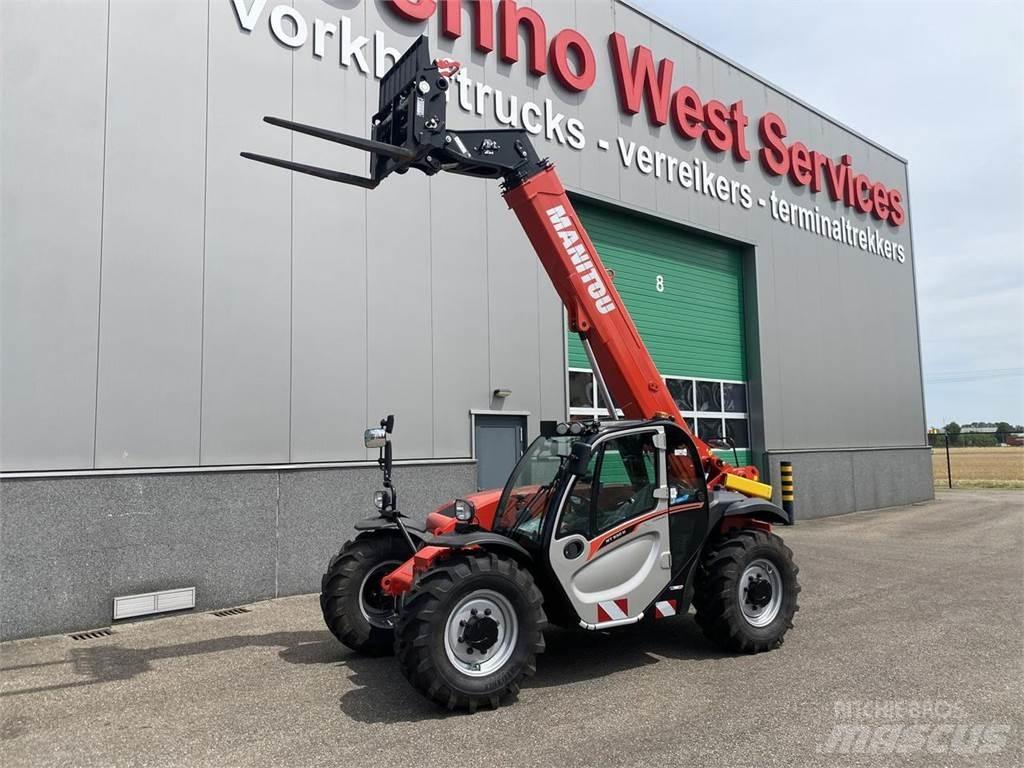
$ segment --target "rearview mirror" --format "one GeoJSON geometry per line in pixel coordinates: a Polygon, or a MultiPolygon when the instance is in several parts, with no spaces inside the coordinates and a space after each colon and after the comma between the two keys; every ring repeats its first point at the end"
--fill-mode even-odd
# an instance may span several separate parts
{"type": "Polygon", "coordinates": [[[569,469],[574,474],[580,476],[585,474],[589,464],[592,454],[592,447],[589,443],[575,442],[572,447],[569,469]]]}
{"type": "Polygon", "coordinates": [[[390,436],[384,427],[367,428],[364,433],[364,444],[366,448],[382,448],[389,442],[390,436]]]}

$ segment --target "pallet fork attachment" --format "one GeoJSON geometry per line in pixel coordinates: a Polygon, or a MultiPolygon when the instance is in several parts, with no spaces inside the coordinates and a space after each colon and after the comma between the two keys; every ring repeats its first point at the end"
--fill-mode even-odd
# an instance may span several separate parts
{"type": "MultiPolygon", "coordinates": [[[[264,121],[272,125],[340,144],[352,147],[396,160],[411,162],[417,158],[414,152],[381,142],[341,133],[280,118],[265,116],[264,121]]],[[[240,155],[245,158],[337,182],[349,184],[372,190],[379,184],[378,180],[267,156],[243,151],[240,155]]]]}
{"type": "Polygon", "coordinates": [[[381,80],[378,112],[372,118],[372,138],[368,139],[270,116],[264,117],[264,121],[275,126],[365,151],[370,153],[370,176],[366,177],[249,152],[240,153],[245,158],[329,180],[373,190],[391,173],[404,173],[411,168],[431,175],[444,171],[486,178],[502,178],[512,187],[549,164],[538,159],[526,131],[519,129],[457,131],[447,130],[446,111],[450,79],[460,66],[451,60],[431,60],[426,37],[420,37],[381,80]]]}

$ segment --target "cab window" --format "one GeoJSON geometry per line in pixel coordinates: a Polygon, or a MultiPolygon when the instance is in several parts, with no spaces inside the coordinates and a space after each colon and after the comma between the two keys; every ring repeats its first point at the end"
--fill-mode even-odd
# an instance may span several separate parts
{"type": "Polygon", "coordinates": [[[595,452],[585,475],[577,479],[563,513],[558,532],[559,537],[576,534],[591,538],[628,520],[655,509],[658,503],[653,494],[659,486],[658,454],[653,442],[653,432],[625,436],[607,441],[595,452]]]}
{"type": "Polygon", "coordinates": [[[668,430],[666,460],[667,483],[670,494],[670,505],[686,504],[696,501],[697,492],[700,487],[700,482],[698,478],[699,466],[699,460],[682,436],[681,432],[674,430],[668,430]]]}

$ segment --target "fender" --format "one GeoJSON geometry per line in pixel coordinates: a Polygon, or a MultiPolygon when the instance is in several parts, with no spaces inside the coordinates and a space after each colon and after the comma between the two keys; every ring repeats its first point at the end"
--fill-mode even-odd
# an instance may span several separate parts
{"type": "Polygon", "coordinates": [[[793,521],[789,513],[771,502],[760,498],[750,498],[737,493],[725,491],[713,492],[709,508],[709,529],[713,529],[721,523],[726,523],[726,518],[740,516],[772,524],[792,525],[793,521]]]}
{"type": "Polygon", "coordinates": [[[428,546],[445,547],[455,549],[477,546],[489,549],[503,550],[524,563],[531,563],[534,559],[526,549],[509,537],[490,531],[483,530],[466,533],[426,534],[422,537],[423,543],[428,546]]]}
{"type": "MultiPolygon", "coordinates": [[[[376,516],[363,519],[357,522],[353,527],[359,531],[370,531],[393,530],[397,532],[399,530],[397,524],[382,517],[376,516]]],[[[421,522],[416,522],[403,517],[403,522],[411,537],[418,542],[422,542],[426,532],[425,525],[421,522]]]]}
{"type": "Polygon", "coordinates": [[[382,586],[385,593],[395,597],[407,592],[412,588],[417,573],[421,573],[430,567],[435,560],[442,557],[447,557],[452,550],[469,547],[480,547],[505,551],[521,562],[528,564],[534,559],[523,547],[508,537],[489,531],[480,530],[462,534],[450,533],[437,534],[427,533],[418,536],[422,546],[416,554],[382,579],[382,586]]]}

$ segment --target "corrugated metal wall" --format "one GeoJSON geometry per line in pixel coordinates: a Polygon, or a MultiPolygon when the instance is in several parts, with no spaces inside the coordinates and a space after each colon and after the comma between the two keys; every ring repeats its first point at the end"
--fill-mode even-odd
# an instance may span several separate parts
{"type": "MultiPolygon", "coordinates": [[[[531,422],[565,415],[562,311],[523,234],[491,183],[461,178],[412,174],[392,180],[371,194],[245,162],[237,152],[247,149],[355,172],[365,172],[364,156],[262,124],[261,116],[273,114],[363,134],[376,101],[376,80],[339,61],[342,18],[350,40],[380,33],[382,44],[401,50],[425,32],[439,53],[461,60],[474,80],[553,108],[585,123],[587,146],[580,151],[537,137],[571,191],[751,245],[755,257],[745,287],[757,334],[748,334],[748,375],[756,385],[764,449],[923,445],[925,441],[909,224],[887,232],[909,255],[902,265],[773,220],[764,206],[744,210],[622,163],[618,139],[692,159],[751,187],[755,198],[774,192],[865,225],[864,218],[758,167],[709,150],[621,110],[605,43],[613,30],[675,62],[675,85],[689,84],[706,99],[742,100],[752,120],[769,110],[783,116],[792,136],[833,157],[852,153],[857,169],[900,190],[907,200],[904,162],[617,0],[535,0],[550,37],[563,28],[577,29],[593,44],[598,67],[596,86],[582,95],[475,50],[469,32],[457,41],[438,37],[438,22],[403,23],[379,1],[296,0],[292,4],[310,26],[317,17],[340,27],[318,58],[311,43],[290,50],[270,33],[270,2],[248,32],[241,27],[233,0],[49,0],[0,3],[2,46],[2,311],[0,468],[10,471],[367,459],[358,437],[365,424],[392,410],[399,418],[396,448],[401,458],[465,457],[470,453],[470,409],[497,407],[489,395],[498,386],[514,391],[502,407],[531,412],[531,422]]],[[[497,127],[492,108],[482,118],[457,108],[451,122],[467,128],[497,127]]]]}
{"type": "MultiPolygon", "coordinates": [[[[579,203],[577,209],[605,265],[615,271],[614,281],[661,375],[745,381],[747,376],[743,303],[742,254],[739,248],[669,225],[608,207],[579,203]]],[[[568,358],[572,367],[590,368],[579,339],[570,333],[568,358]]]]}

